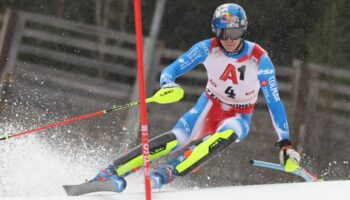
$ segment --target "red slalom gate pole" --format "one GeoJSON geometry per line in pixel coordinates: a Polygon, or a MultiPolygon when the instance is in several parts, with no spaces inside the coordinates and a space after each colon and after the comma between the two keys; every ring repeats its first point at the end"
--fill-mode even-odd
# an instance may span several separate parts
{"type": "Polygon", "coordinates": [[[146,106],[145,83],[144,77],[143,54],[143,44],[141,12],[141,0],[134,0],[135,25],[136,35],[136,45],[137,57],[138,77],[138,81],[140,101],[140,107],[141,129],[141,134],[142,132],[141,138],[143,154],[144,170],[145,182],[145,186],[146,200],[151,200],[151,194],[150,173],[149,150],[148,133],[147,110],[146,106]]]}

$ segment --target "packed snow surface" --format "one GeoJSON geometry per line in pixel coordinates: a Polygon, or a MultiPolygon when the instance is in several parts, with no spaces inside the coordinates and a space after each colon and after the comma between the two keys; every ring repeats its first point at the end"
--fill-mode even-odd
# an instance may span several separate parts
{"type": "MultiPolygon", "coordinates": [[[[55,147],[50,144],[45,143],[39,136],[32,136],[4,142],[0,147],[0,200],[15,200],[19,199],[30,200],[37,199],[44,200],[63,200],[67,199],[96,200],[138,200],[145,199],[143,180],[141,173],[137,174],[133,174],[127,178],[128,186],[124,193],[97,193],[76,197],[67,197],[61,185],[68,184],[78,184],[83,182],[87,178],[93,177],[102,166],[106,166],[111,158],[105,158],[105,155],[113,154],[106,149],[100,148],[90,148],[82,141],[80,145],[81,151],[74,151],[71,149],[61,148],[66,146],[63,140],[55,147]]],[[[179,189],[172,186],[166,186],[160,190],[153,191],[152,196],[154,200],[200,200],[233,199],[237,200],[256,199],[262,200],[279,199],[288,200],[305,199],[309,200],[314,199],[320,200],[321,199],[349,199],[350,193],[350,181],[325,181],[327,182],[307,183],[288,183],[280,184],[260,185],[207,188],[200,189],[196,188],[179,189]]],[[[4,130],[10,132],[15,132],[11,130],[4,130]]]]}
{"type": "MultiPolygon", "coordinates": [[[[254,199],[265,200],[280,198],[284,200],[307,199],[345,199],[349,198],[350,192],[349,190],[350,186],[350,181],[331,181],[329,182],[305,183],[272,184],[268,185],[238,186],[214,188],[200,189],[176,190],[160,190],[152,192],[152,199],[157,200],[191,200],[195,199],[202,200],[225,199],[254,199]]],[[[68,200],[72,199],[79,200],[140,200],[145,199],[145,194],[142,192],[135,192],[129,191],[121,194],[115,193],[97,193],[76,197],[55,196],[35,197],[22,197],[2,198],[0,199],[7,200],[25,199],[29,200],[38,199],[42,200],[46,199],[51,200],[68,200]]]]}

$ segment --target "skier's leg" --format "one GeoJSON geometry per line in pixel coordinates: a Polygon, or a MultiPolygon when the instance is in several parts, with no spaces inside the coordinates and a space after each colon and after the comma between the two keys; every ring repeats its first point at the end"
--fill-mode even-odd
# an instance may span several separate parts
{"type": "MultiPolygon", "coordinates": [[[[138,145],[138,146],[134,148],[128,153],[127,154],[120,157],[113,162],[113,166],[116,168],[116,172],[118,176],[122,176],[123,177],[127,175],[134,170],[142,166],[143,165],[142,146],[143,145],[138,145]]],[[[149,146],[150,150],[149,153],[149,157],[150,161],[152,161],[171,152],[177,145],[178,143],[175,135],[171,132],[167,132],[150,140],[149,142],[149,146]]]]}
{"type": "MultiPolygon", "coordinates": [[[[93,181],[97,180],[102,181],[109,178],[113,175],[120,177],[124,177],[133,171],[136,171],[139,167],[143,165],[142,146],[138,145],[125,155],[121,156],[114,161],[112,165],[110,165],[99,173],[96,177],[91,180],[93,181]]],[[[149,145],[150,150],[149,157],[151,161],[169,153],[173,149],[177,146],[177,141],[175,136],[172,132],[168,132],[154,138],[149,141],[149,145]]]]}
{"type": "Polygon", "coordinates": [[[178,175],[182,176],[187,174],[197,167],[214,157],[221,151],[235,141],[237,137],[233,130],[229,129],[224,131],[215,133],[204,138],[201,143],[195,145],[190,148],[190,152],[187,152],[186,160],[184,160],[176,166],[176,171],[178,175]]]}
{"type": "Polygon", "coordinates": [[[248,134],[251,121],[252,114],[237,114],[233,117],[231,117],[226,119],[218,126],[217,131],[218,132],[219,132],[230,129],[234,130],[234,131],[237,136],[237,140],[234,142],[238,142],[244,139],[248,134]]]}
{"type": "MultiPolygon", "coordinates": [[[[174,129],[170,132],[165,133],[157,137],[150,140],[150,161],[154,160],[175,150],[180,149],[186,144],[192,131],[193,125],[201,114],[203,109],[208,101],[208,98],[203,94],[199,99],[196,105],[181,118],[177,123],[174,129]]],[[[142,152],[142,146],[140,145],[133,149],[125,155],[121,156],[112,163],[114,164],[109,166],[100,172],[93,180],[104,180],[111,177],[111,174],[121,178],[126,176],[134,171],[143,165],[142,152]]]]}
{"type": "MultiPolygon", "coordinates": [[[[171,132],[168,132],[150,140],[149,144],[150,146],[150,161],[152,161],[171,152],[183,148],[187,144],[193,129],[194,125],[201,114],[203,109],[208,102],[208,98],[203,94],[199,99],[194,107],[180,118],[171,132]]],[[[136,169],[143,165],[142,152],[142,146],[140,145],[133,149],[127,154],[118,158],[118,159],[114,161],[113,165],[116,169],[117,175],[123,177],[127,175],[136,169]]]]}
{"type": "MultiPolygon", "coordinates": [[[[98,173],[91,181],[105,181],[111,179],[113,180],[117,192],[122,192],[126,187],[126,182],[124,178],[123,178],[134,170],[143,165],[142,146],[140,145],[133,149],[127,154],[120,157],[114,161],[113,165],[109,165],[109,166],[98,173]]],[[[169,153],[173,149],[177,146],[177,141],[175,136],[172,132],[168,132],[150,140],[149,144],[150,146],[150,151],[149,155],[150,161],[160,157],[169,153]]]]}
{"type": "Polygon", "coordinates": [[[251,114],[237,114],[236,116],[229,118],[225,119],[217,129],[217,132],[204,138],[201,143],[197,144],[194,148],[190,155],[183,161],[176,166],[176,171],[180,176],[185,175],[192,171],[195,168],[204,163],[210,159],[214,157],[221,151],[234,142],[239,142],[247,136],[249,129],[251,114]]]}
{"type": "Polygon", "coordinates": [[[239,142],[247,136],[249,129],[251,114],[238,114],[234,117],[225,119],[217,129],[217,132],[204,138],[203,140],[193,142],[193,145],[186,151],[168,163],[166,165],[151,173],[152,186],[155,188],[160,188],[164,184],[171,182],[176,176],[183,176],[187,174],[197,167],[203,164],[209,160],[215,157],[221,151],[234,142],[239,142]]]}
{"type": "Polygon", "coordinates": [[[183,176],[187,174],[193,170],[197,167],[209,160],[213,158],[221,151],[235,141],[237,137],[233,130],[229,129],[224,131],[215,133],[204,138],[203,140],[195,142],[189,149],[182,153],[164,166],[151,173],[152,187],[156,188],[160,188],[164,184],[170,183],[176,176],[183,176]]]}

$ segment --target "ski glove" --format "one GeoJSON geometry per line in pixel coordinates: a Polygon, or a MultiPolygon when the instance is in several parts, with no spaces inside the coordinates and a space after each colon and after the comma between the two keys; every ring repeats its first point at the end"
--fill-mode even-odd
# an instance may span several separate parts
{"type": "Polygon", "coordinates": [[[174,82],[169,82],[171,83],[167,83],[163,85],[162,84],[162,88],[170,88],[179,87],[181,86],[177,84],[174,82]]]}
{"type": "Polygon", "coordinates": [[[280,151],[279,156],[280,164],[282,165],[286,165],[288,159],[290,159],[294,164],[299,165],[300,160],[300,156],[298,152],[297,152],[292,148],[292,144],[290,140],[286,139],[284,140],[282,140],[275,145],[278,145],[280,147],[280,151]]]}

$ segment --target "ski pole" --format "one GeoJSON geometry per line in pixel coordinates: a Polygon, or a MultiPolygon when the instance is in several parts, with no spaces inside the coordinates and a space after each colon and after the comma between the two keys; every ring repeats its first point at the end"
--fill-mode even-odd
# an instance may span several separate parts
{"type": "MultiPolygon", "coordinates": [[[[43,130],[59,126],[77,121],[103,115],[107,113],[121,110],[134,106],[139,105],[140,101],[135,101],[137,102],[132,102],[122,105],[115,105],[111,108],[96,112],[71,118],[66,120],[50,124],[30,130],[25,131],[12,134],[1,137],[0,140],[8,140],[12,138],[19,137],[19,136],[29,134],[43,130]]],[[[163,88],[156,92],[153,96],[146,99],[146,103],[150,103],[153,102],[161,104],[165,104],[172,103],[176,102],[183,98],[184,94],[184,90],[182,88],[178,87],[173,87],[175,88],[163,88]]]]}
{"type": "Polygon", "coordinates": [[[260,167],[273,169],[290,173],[294,174],[301,177],[302,178],[307,182],[319,182],[324,180],[320,179],[319,179],[314,175],[310,173],[305,169],[299,166],[293,171],[286,170],[286,167],[282,165],[274,163],[267,162],[258,160],[250,160],[250,164],[254,166],[260,167]]]}

